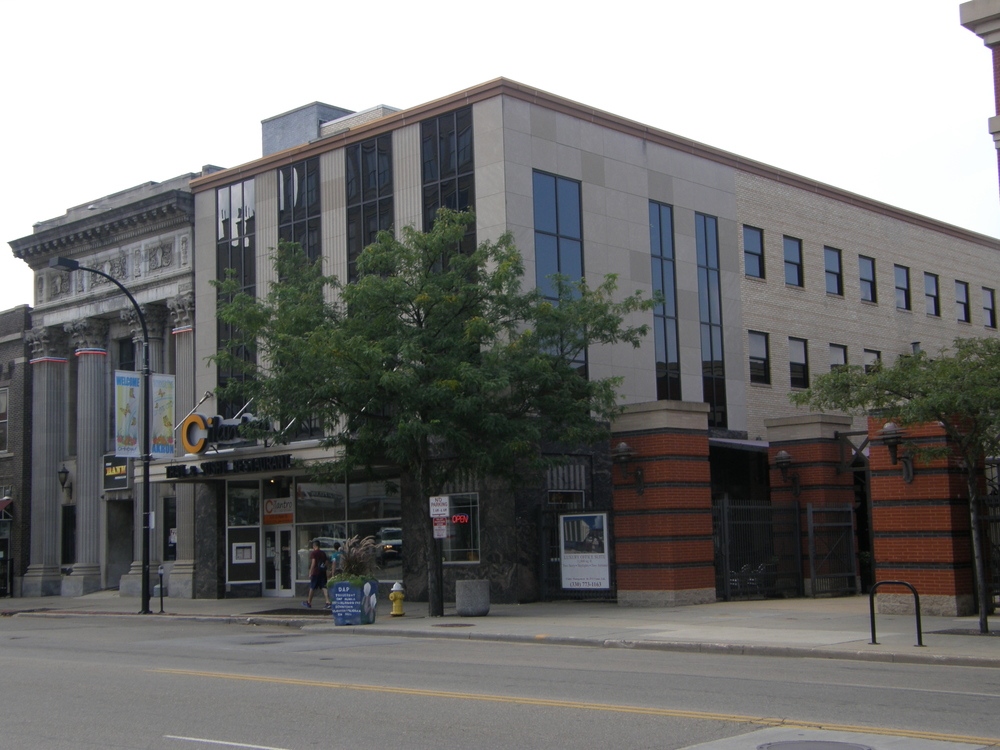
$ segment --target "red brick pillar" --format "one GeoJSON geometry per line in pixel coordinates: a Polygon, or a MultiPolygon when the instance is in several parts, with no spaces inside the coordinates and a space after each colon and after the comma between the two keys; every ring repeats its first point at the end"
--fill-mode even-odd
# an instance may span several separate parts
{"type": "Polygon", "coordinates": [[[613,426],[612,455],[619,444],[624,442],[633,453],[628,462],[616,461],[612,468],[612,481],[614,490],[613,519],[618,604],[625,606],[667,606],[712,602],[716,600],[709,453],[706,404],[662,401],[629,406],[613,426]],[[641,494],[635,473],[638,468],[642,471],[641,494]]]}
{"type": "MultiPolygon", "coordinates": [[[[832,571],[811,571],[810,564],[808,516],[810,505],[814,512],[827,508],[855,508],[856,502],[850,451],[837,435],[851,430],[852,421],[850,417],[821,414],[808,414],[764,421],[767,431],[771,505],[798,504],[800,511],[800,545],[805,594],[825,593],[831,589],[821,577],[832,571]]],[[[837,590],[842,590],[844,581],[829,578],[837,590]]],[[[857,581],[851,583],[856,591],[860,589],[857,581]]]]}
{"type": "MultiPolygon", "coordinates": [[[[876,581],[903,580],[913,585],[919,593],[922,613],[949,616],[969,615],[974,612],[974,573],[971,550],[968,496],[965,474],[954,457],[945,457],[927,462],[913,462],[912,482],[903,470],[913,447],[946,444],[944,431],[936,424],[902,427],[902,444],[897,447],[897,463],[893,465],[883,430],[886,419],[869,419],[872,510],[876,573],[876,581]]],[[[891,613],[913,613],[913,597],[906,588],[883,586],[877,590],[877,611],[891,613]]]]}

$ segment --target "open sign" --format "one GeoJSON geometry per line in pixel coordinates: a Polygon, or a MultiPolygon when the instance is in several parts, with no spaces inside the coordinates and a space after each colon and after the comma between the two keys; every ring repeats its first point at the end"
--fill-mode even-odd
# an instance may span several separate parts
{"type": "Polygon", "coordinates": [[[469,515],[464,513],[460,514],[454,514],[451,518],[451,522],[454,524],[468,524],[470,519],[469,515]]]}

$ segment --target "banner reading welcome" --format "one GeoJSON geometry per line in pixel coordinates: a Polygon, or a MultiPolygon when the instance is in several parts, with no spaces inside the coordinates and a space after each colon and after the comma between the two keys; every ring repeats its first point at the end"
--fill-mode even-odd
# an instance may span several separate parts
{"type": "Polygon", "coordinates": [[[114,374],[115,382],[115,457],[140,457],[139,433],[140,429],[141,375],[137,372],[116,370],[114,374]]]}

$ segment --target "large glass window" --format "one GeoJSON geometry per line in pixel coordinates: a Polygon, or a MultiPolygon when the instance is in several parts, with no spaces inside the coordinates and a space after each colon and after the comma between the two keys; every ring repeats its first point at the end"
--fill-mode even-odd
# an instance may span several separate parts
{"type": "Polygon", "coordinates": [[[318,156],[313,158],[282,167],[278,171],[278,211],[279,239],[298,243],[309,258],[315,260],[322,255],[321,242],[320,219],[321,211],[319,161],[318,156]]]}
{"type": "Polygon", "coordinates": [[[787,285],[801,287],[804,285],[803,263],[802,256],[802,240],[786,236],[783,238],[785,281],[787,285]]]}
{"type": "MultiPolygon", "coordinates": [[[[536,171],[533,176],[534,239],[535,243],[536,285],[545,297],[551,300],[558,299],[558,291],[554,285],[551,276],[556,275],[563,276],[572,283],[584,276],[582,233],[581,187],[578,181],[536,171]]],[[[573,362],[582,375],[586,376],[587,370],[586,352],[581,352],[573,362]]]]}
{"type": "MultiPolygon", "coordinates": [[[[472,108],[468,107],[421,122],[421,141],[424,231],[428,231],[432,226],[438,209],[442,207],[463,210],[474,206],[474,161],[472,108]]],[[[474,225],[468,231],[461,243],[461,249],[469,253],[477,245],[474,225]]]]}
{"type": "Polygon", "coordinates": [[[880,366],[881,362],[881,351],[870,349],[863,349],[863,365],[866,372],[871,372],[880,366]]]}
{"type": "Polygon", "coordinates": [[[363,249],[373,243],[379,231],[391,231],[393,224],[393,194],[392,135],[386,134],[345,148],[348,264],[348,280],[353,281],[357,280],[356,265],[357,259],[363,249]]]}
{"type": "Polygon", "coordinates": [[[793,338],[789,338],[789,351],[790,385],[794,388],[809,388],[809,383],[808,350],[807,341],[803,339],[793,338]]]}
{"type": "Polygon", "coordinates": [[[894,272],[896,308],[902,310],[911,310],[910,286],[909,268],[904,266],[894,265],[894,272]]]}
{"type": "Polygon", "coordinates": [[[995,295],[995,290],[990,288],[982,287],[982,294],[984,317],[984,327],[992,329],[996,329],[997,325],[995,295]]]}
{"type": "Polygon", "coordinates": [[[718,234],[718,221],[716,217],[696,213],[696,241],[699,287],[699,305],[703,384],[703,400],[709,404],[708,426],[723,428],[727,426],[727,410],[724,357],[718,234]]]}
{"type": "Polygon", "coordinates": [[[478,493],[467,493],[450,495],[450,516],[447,526],[447,535],[442,544],[443,560],[447,563],[457,563],[480,562],[480,541],[479,502],[478,493]]]}
{"type": "Polygon", "coordinates": [[[967,282],[959,281],[955,281],[956,313],[958,322],[971,323],[971,313],[969,297],[969,286],[967,282]]]}
{"type": "MultiPolygon", "coordinates": [[[[242,291],[252,296],[256,293],[255,201],[255,182],[251,179],[218,189],[216,193],[217,235],[216,239],[217,257],[216,279],[225,279],[230,268],[242,291]]],[[[222,347],[236,335],[235,328],[218,319],[217,324],[218,345],[222,347]]],[[[230,379],[242,376],[237,371],[220,367],[217,374],[219,387],[224,386],[230,379]]],[[[223,417],[233,417],[243,405],[220,401],[219,410],[223,417]]],[[[240,357],[252,362],[253,353],[244,348],[234,352],[240,357]]],[[[220,296],[219,303],[227,301],[220,296]]]]}
{"type": "Polygon", "coordinates": [[[934,274],[925,273],[925,299],[926,313],[931,316],[940,317],[940,307],[939,284],[938,276],[934,274]]]}
{"type": "Polygon", "coordinates": [[[745,276],[765,279],[763,230],[752,226],[744,225],[743,230],[745,276]]]}
{"type": "Polygon", "coordinates": [[[651,201],[649,205],[650,237],[653,289],[662,295],[663,301],[654,307],[654,339],[656,362],[657,400],[681,400],[681,395],[674,248],[672,206],[651,201]]]}
{"type": "Polygon", "coordinates": [[[832,295],[843,296],[843,285],[842,270],[841,251],[837,249],[829,247],[824,247],[825,279],[827,293],[832,295]]]}
{"type": "Polygon", "coordinates": [[[860,300],[870,302],[877,302],[877,290],[875,268],[875,259],[865,256],[859,256],[860,300]]]}
{"type": "Polygon", "coordinates": [[[9,388],[0,388],[0,452],[8,452],[8,410],[9,388]]]}
{"type": "Polygon", "coordinates": [[[748,331],[748,338],[750,382],[760,384],[770,384],[769,338],[767,333],[752,331],[748,331]]]}
{"type": "Polygon", "coordinates": [[[227,484],[227,581],[237,583],[251,583],[261,580],[259,559],[261,510],[259,481],[234,481],[227,484]]]}

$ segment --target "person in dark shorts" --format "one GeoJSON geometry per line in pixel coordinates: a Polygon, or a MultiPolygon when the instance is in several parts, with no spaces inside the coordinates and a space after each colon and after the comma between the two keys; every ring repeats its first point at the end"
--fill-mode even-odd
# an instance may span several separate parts
{"type": "Polygon", "coordinates": [[[312,600],[316,589],[321,588],[325,600],[325,608],[330,608],[331,604],[327,587],[327,571],[328,557],[325,552],[321,549],[319,540],[313,540],[309,559],[310,559],[309,577],[310,581],[307,599],[301,603],[306,608],[312,608],[312,600]]]}

